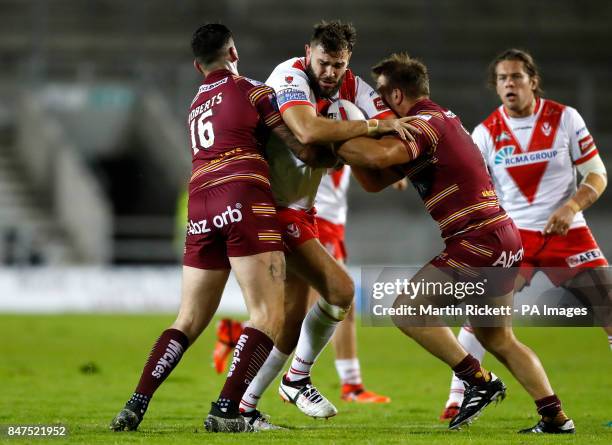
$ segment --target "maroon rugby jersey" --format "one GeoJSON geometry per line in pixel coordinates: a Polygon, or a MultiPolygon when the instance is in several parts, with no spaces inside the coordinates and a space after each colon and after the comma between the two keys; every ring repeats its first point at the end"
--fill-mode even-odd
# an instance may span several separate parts
{"type": "Polygon", "coordinates": [[[428,99],[424,99],[417,102],[409,111],[407,115],[421,117],[410,122],[422,132],[416,136],[416,141],[404,143],[413,160],[400,167],[413,184],[424,202],[426,209],[439,225],[443,238],[486,227],[491,228],[508,219],[508,215],[500,206],[491,179],[479,150],[455,114],[428,99]]]}
{"type": "Polygon", "coordinates": [[[193,161],[189,190],[191,194],[207,188],[233,181],[246,181],[270,187],[268,163],[263,156],[263,150],[271,129],[283,122],[279,113],[273,89],[259,82],[240,76],[235,75],[228,70],[221,69],[210,72],[200,87],[191,105],[187,122],[191,141],[193,161]]]}

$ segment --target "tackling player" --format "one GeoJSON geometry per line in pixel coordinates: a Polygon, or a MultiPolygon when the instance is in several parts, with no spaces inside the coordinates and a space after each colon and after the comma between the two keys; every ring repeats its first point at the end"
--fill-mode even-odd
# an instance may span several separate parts
{"type": "MultiPolygon", "coordinates": [[[[495,89],[502,103],[497,109],[474,130],[472,137],[484,156],[502,205],[518,226],[525,251],[521,271],[516,283],[516,290],[523,289],[540,267],[554,285],[564,287],[587,305],[593,305],[593,298],[602,298],[595,283],[602,283],[609,289],[612,282],[607,269],[600,267],[608,264],[587,225],[582,212],[596,201],[606,188],[607,178],[606,170],[591,135],[579,113],[573,108],[542,98],[541,79],[536,64],[529,53],[517,49],[509,49],[497,56],[489,66],[488,81],[490,87],[495,89]],[[577,188],[575,179],[578,175],[582,178],[577,188]],[[540,160],[533,163],[534,155],[540,160]]],[[[441,420],[454,416],[463,398],[463,384],[453,377],[450,394],[441,420]]],[[[460,343],[472,354],[482,359],[484,351],[469,327],[464,327],[459,334],[460,343]]],[[[612,349],[612,326],[604,326],[612,349]]],[[[611,307],[609,294],[606,302],[597,304],[602,307],[611,307]]]]}
{"type": "MultiPolygon", "coordinates": [[[[456,115],[430,100],[427,70],[423,64],[403,54],[395,54],[376,65],[373,70],[381,96],[399,116],[417,116],[412,124],[422,130],[414,142],[405,142],[395,137],[386,137],[379,140],[357,138],[347,141],[338,150],[338,156],[352,166],[356,177],[368,191],[379,191],[405,175],[411,180],[425,204],[427,210],[438,223],[446,246],[444,251],[412,277],[415,282],[452,283],[449,271],[460,276],[472,276],[477,268],[498,267],[503,257],[508,273],[492,284],[495,288],[491,295],[500,303],[511,303],[516,272],[511,268],[513,262],[520,263],[522,247],[518,230],[499,203],[480,153],[456,115]]],[[[475,327],[474,332],[485,348],[493,353],[512,373],[533,398],[542,418],[537,427],[526,429],[521,432],[541,432],[574,433],[573,422],[562,411],[560,401],[552,389],[545,372],[535,353],[517,340],[510,326],[475,327]]],[[[407,324],[399,317],[393,317],[400,329],[431,353],[448,364],[467,386],[464,402],[448,428],[455,429],[471,421],[492,401],[505,396],[505,386],[494,374],[482,368],[478,360],[462,348],[448,327],[438,326],[417,327],[407,324]]],[[[418,294],[415,301],[425,303],[443,297],[418,294]]],[[[412,304],[411,297],[404,294],[397,298],[395,305],[412,304]]]]}
{"type": "MultiPolygon", "coordinates": [[[[338,324],[346,317],[354,297],[354,285],[346,270],[326,251],[319,241],[314,206],[315,196],[325,169],[314,169],[306,165],[280,144],[271,144],[267,151],[270,164],[272,189],[278,206],[277,211],[287,255],[287,271],[285,305],[285,322],[268,359],[245,393],[240,408],[246,413],[255,410],[261,395],[278,374],[294,349],[295,353],[288,372],[282,378],[279,394],[309,416],[327,418],[335,415],[338,411],[311,383],[310,372],[315,361],[332,336],[338,324]],[[308,295],[311,286],[322,296],[308,311],[308,295]]],[[[399,133],[402,138],[410,138],[408,119],[385,119],[395,117],[375,91],[347,68],[357,36],[352,25],[337,21],[317,23],[309,43],[305,46],[306,56],[290,59],[278,65],[266,81],[276,92],[281,115],[285,123],[303,144],[323,144],[361,136],[376,136],[387,133],[399,133]],[[336,121],[319,116],[335,99],[346,99],[356,104],[368,117],[368,121],[336,121]]]]}
{"type": "MultiPolygon", "coordinates": [[[[347,193],[350,180],[350,167],[345,165],[338,169],[332,169],[323,176],[315,200],[317,212],[315,219],[317,225],[320,242],[333,257],[342,264],[346,261],[347,255],[344,239],[344,233],[347,211],[347,193]]],[[[342,385],[341,392],[341,399],[346,401],[360,403],[390,403],[390,398],[365,389],[362,379],[359,359],[357,355],[357,341],[355,325],[355,308],[353,304],[346,317],[338,326],[332,339],[332,343],[336,354],[335,366],[342,385]]],[[[238,339],[242,329],[242,324],[236,320],[224,319],[219,322],[217,330],[217,341],[214,348],[213,359],[214,366],[218,373],[224,372],[227,359],[238,339]]],[[[311,287],[309,297],[309,308],[321,297],[311,287]]]]}
{"type": "Polygon", "coordinates": [[[269,354],[283,319],[282,313],[285,267],[280,228],[275,212],[275,203],[270,187],[268,165],[263,156],[263,150],[268,134],[273,130],[301,159],[308,160],[309,149],[302,147],[283,123],[276,105],[274,91],[261,83],[239,76],[237,70],[238,55],[230,29],[220,24],[208,24],[196,29],[191,44],[195,58],[194,67],[205,77],[190,107],[187,123],[190,133],[193,167],[189,187],[188,224],[183,265],[181,303],[177,319],[155,342],[133,395],[112,422],[110,428],[116,431],[135,430],[142,420],[153,394],[178,364],[183,354],[207,326],[216,311],[231,268],[235,273],[250,312],[250,321],[240,337],[226,382],[206,421],[208,431],[249,431],[257,427],[255,418],[246,419],[238,412],[238,404],[248,384],[269,354]]]}

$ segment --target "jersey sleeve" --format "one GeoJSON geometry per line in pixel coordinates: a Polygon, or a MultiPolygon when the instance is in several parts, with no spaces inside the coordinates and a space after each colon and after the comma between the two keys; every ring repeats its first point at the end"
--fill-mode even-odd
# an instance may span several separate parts
{"type": "Polygon", "coordinates": [[[289,108],[296,105],[308,105],[314,107],[314,103],[310,102],[311,90],[305,73],[295,68],[283,68],[277,67],[272,73],[265,83],[275,90],[280,113],[282,113],[289,108]]]}
{"type": "Polygon", "coordinates": [[[272,129],[281,124],[282,120],[279,110],[275,93],[273,89],[266,85],[263,84],[251,89],[248,94],[248,99],[257,111],[261,119],[268,128],[272,129]]]}
{"type": "Polygon", "coordinates": [[[563,124],[568,133],[569,139],[569,147],[570,155],[574,164],[579,165],[591,159],[598,154],[598,151],[593,138],[588,129],[581,115],[573,107],[566,107],[564,111],[563,124]]]}
{"type": "Polygon", "coordinates": [[[368,119],[374,118],[377,119],[383,119],[391,117],[395,117],[395,115],[386,105],[383,100],[375,90],[358,76],[356,76],[355,79],[356,88],[355,103],[364,113],[368,119]]]}
{"type": "Polygon", "coordinates": [[[493,145],[493,141],[488,131],[484,125],[480,124],[473,131],[471,136],[473,141],[480,151],[485,161],[485,164],[489,164],[488,159],[489,161],[490,154],[494,151],[493,145]]]}
{"type": "Polygon", "coordinates": [[[418,119],[410,121],[410,124],[420,130],[420,134],[413,134],[415,141],[402,141],[412,160],[416,159],[423,154],[428,152],[437,145],[440,138],[440,131],[428,121],[433,117],[429,115],[417,115],[418,119]]]}

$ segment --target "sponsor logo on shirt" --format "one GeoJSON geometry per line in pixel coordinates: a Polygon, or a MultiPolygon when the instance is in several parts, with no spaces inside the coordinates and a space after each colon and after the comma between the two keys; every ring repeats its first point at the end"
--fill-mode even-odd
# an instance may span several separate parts
{"type": "Polygon", "coordinates": [[[554,159],[558,153],[556,149],[547,149],[538,151],[514,154],[515,149],[515,145],[510,145],[501,148],[497,153],[494,160],[495,165],[502,165],[505,167],[511,167],[546,162],[554,159]]]}
{"type": "Polygon", "coordinates": [[[588,127],[584,126],[583,127],[576,131],[576,136],[578,136],[583,132],[587,130],[587,128],[588,127]]]}
{"type": "Polygon", "coordinates": [[[510,135],[505,131],[502,131],[497,137],[496,135],[495,142],[496,144],[500,142],[507,141],[512,139],[510,135]]]}
{"type": "Polygon", "coordinates": [[[600,249],[597,248],[568,257],[566,259],[567,264],[572,268],[593,261],[603,258],[603,255],[600,249]]]}
{"type": "Polygon", "coordinates": [[[416,117],[418,117],[420,119],[427,121],[428,121],[434,116],[427,114],[417,114],[416,117]]]}
{"type": "Polygon", "coordinates": [[[383,111],[387,109],[387,107],[382,99],[383,98],[378,97],[374,99],[374,105],[377,111],[383,111]]]}
{"type": "Polygon", "coordinates": [[[281,106],[288,102],[297,101],[308,101],[308,98],[305,92],[301,90],[293,88],[289,88],[281,90],[277,94],[277,99],[279,106],[281,106]]]}
{"type": "Polygon", "coordinates": [[[452,111],[448,110],[444,112],[444,115],[448,118],[455,118],[457,117],[452,111]]]}
{"type": "Polygon", "coordinates": [[[579,140],[579,145],[581,153],[582,154],[586,154],[586,152],[590,150],[594,145],[594,141],[591,135],[590,134],[579,140]]]}
{"type": "Polygon", "coordinates": [[[293,76],[285,76],[285,82],[288,84],[292,84],[293,80],[293,76]]]}
{"type": "Polygon", "coordinates": [[[201,85],[198,91],[198,94],[212,90],[226,83],[228,79],[228,77],[224,78],[211,84],[207,84],[201,85]]]}

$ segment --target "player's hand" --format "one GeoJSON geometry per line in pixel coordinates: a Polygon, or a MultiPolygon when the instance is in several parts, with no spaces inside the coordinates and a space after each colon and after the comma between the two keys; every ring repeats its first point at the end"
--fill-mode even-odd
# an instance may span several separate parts
{"type": "Polygon", "coordinates": [[[411,121],[418,118],[414,116],[410,116],[397,119],[390,119],[378,120],[377,134],[380,135],[392,133],[397,133],[401,139],[405,140],[414,141],[415,139],[413,135],[420,134],[421,132],[418,128],[411,125],[411,121]]]}
{"type": "Polygon", "coordinates": [[[555,211],[550,217],[544,229],[544,235],[559,235],[564,236],[566,235],[575,216],[576,212],[570,205],[564,204],[555,211]]]}
{"type": "Polygon", "coordinates": [[[398,181],[392,184],[393,189],[400,191],[402,191],[406,190],[408,186],[408,182],[407,178],[403,178],[398,181]]]}

